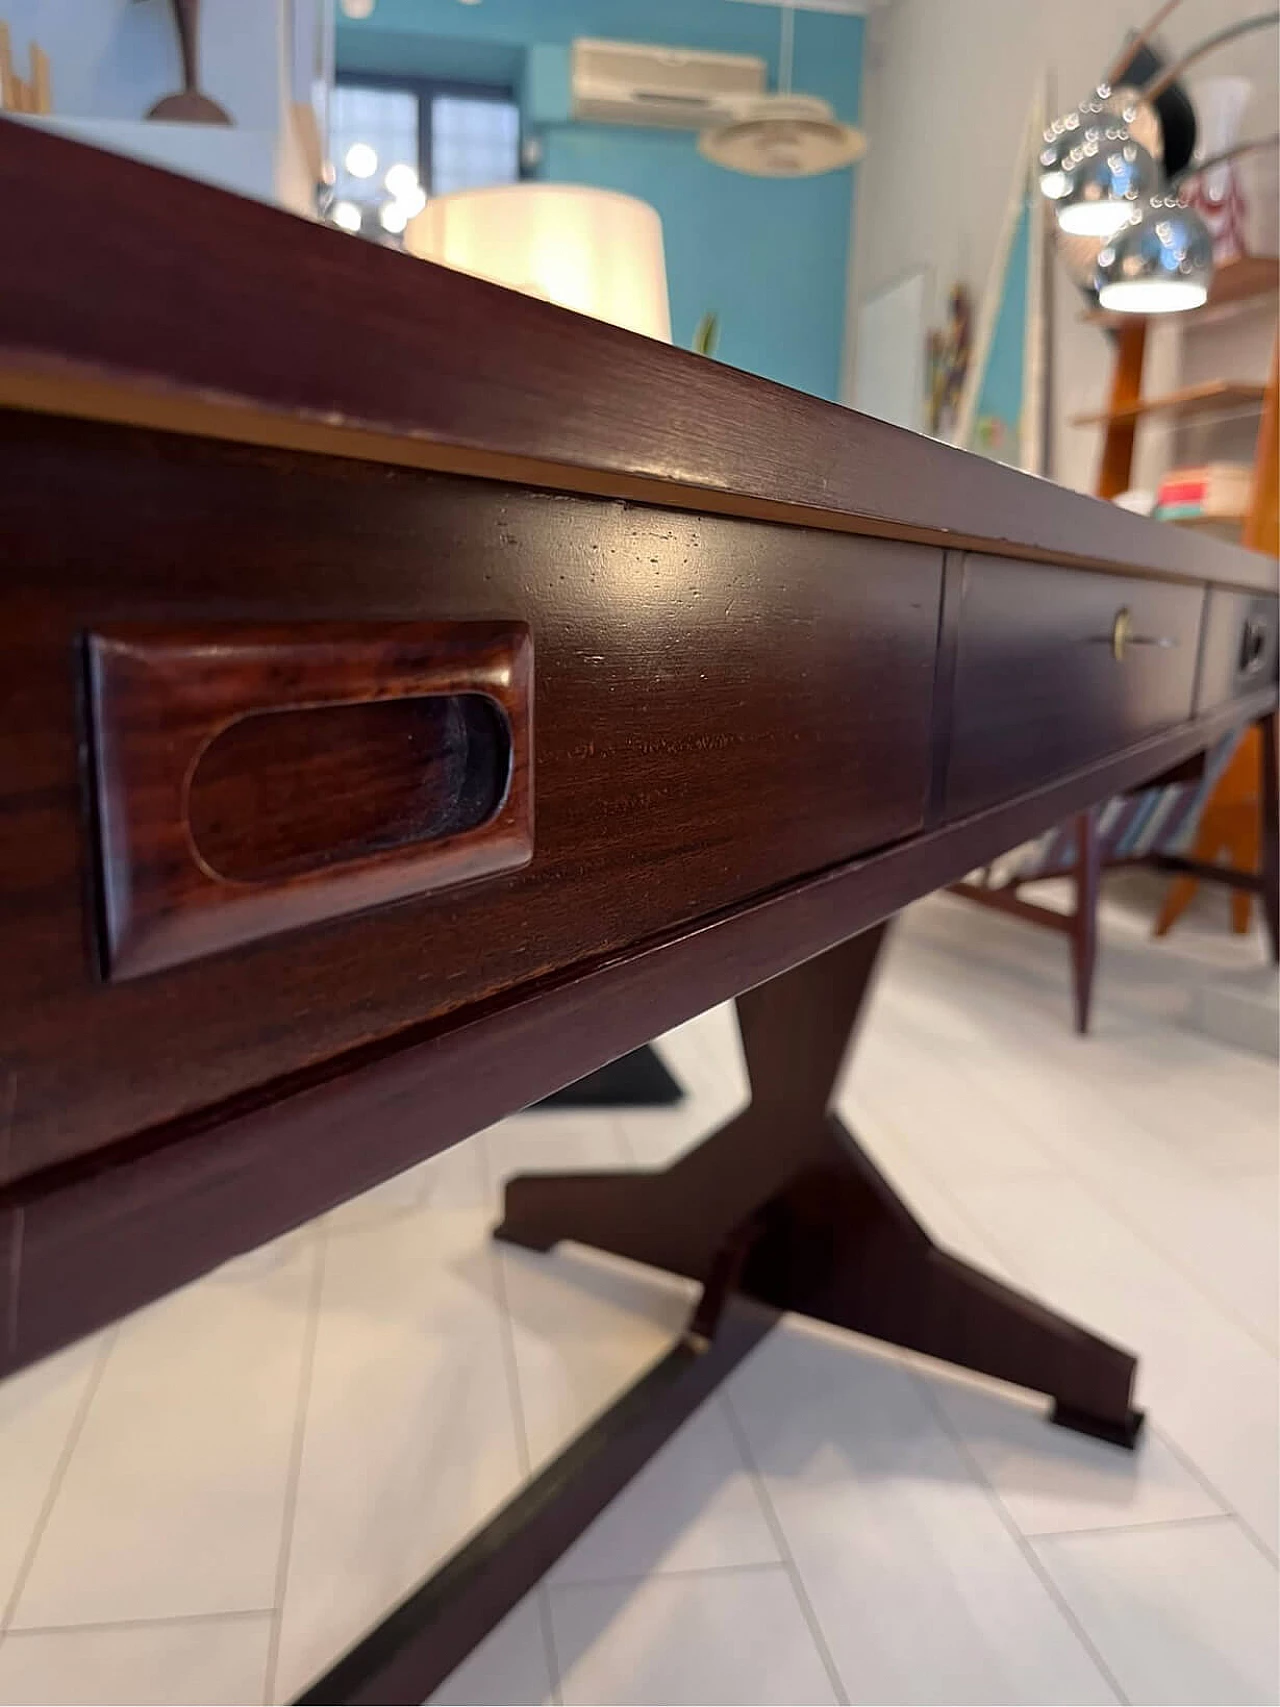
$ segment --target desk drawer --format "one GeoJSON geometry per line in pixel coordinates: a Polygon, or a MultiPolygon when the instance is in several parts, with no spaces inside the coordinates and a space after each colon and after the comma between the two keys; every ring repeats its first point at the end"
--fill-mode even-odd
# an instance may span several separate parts
{"type": "Polygon", "coordinates": [[[0,735],[0,1099],[12,1119],[0,1142],[0,1177],[14,1177],[371,1046],[527,982],[596,960],[910,833],[923,822],[942,552],[923,547],[102,427],[0,416],[8,618],[0,649],[9,696],[0,735]],[[511,725],[509,822],[490,800],[470,815],[454,784],[486,784],[483,764],[450,780],[448,756],[483,748],[497,711],[464,728],[467,695],[492,700],[511,725]],[[419,788],[410,747],[440,771],[419,788]],[[419,828],[443,813],[451,832],[438,844],[419,828]]]}
{"type": "Polygon", "coordinates": [[[1191,716],[1202,596],[1200,589],[970,555],[965,563],[946,792],[946,815],[957,817],[1073,770],[1191,716]]]}
{"type": "Polygon", "coordinates": [[[1275,597],[1212,589],[1208,596],[1197,699],[1197,714],[1204,714],[1228,705],[1232,700],[1253,693],[1277,679],[1278,638],[1280,634],[1280,610],[1275,597]]]}

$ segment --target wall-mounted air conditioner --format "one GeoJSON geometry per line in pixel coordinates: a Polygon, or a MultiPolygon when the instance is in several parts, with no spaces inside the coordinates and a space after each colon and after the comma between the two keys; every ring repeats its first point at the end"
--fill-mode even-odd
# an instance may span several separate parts
{"type": "Polygon", "coordinates": [[[730,120],[744,104],[766,91],[766,62],[760,57],[580,38],[572,48],[572,113],[575,119],[603,123],[696,130],[730,120]]]}

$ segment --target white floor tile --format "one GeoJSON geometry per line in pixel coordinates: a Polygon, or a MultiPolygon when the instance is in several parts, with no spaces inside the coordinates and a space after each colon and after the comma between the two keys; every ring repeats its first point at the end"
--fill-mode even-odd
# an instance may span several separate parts
{"type": "Polygon", "coordinates": [[[630,1158],[620,1138],[615,1117],[606,1110],[580,1110],[550,1109],[522,1113],[501,1121],[479,1135],[477,1142],[486,1157],[488,1184],[492,1200],[497,1205],[504,1182],[515,1174],[602,1169],[627,1166],[630,1158]]]}
{"type": "Polygon", "coordinates": [[[526,1707],[556,1699],[549,1667],[541,1601],[541,1588],[522,1600],[430,1697],[430,1707],[526,1707]]]}
{"type": "MultiPolygon", "coordinates": [[[[792,1572],[797,1570],[852,1701],[1110,1701],[1109,1683],[1043,1575],[1045,1571],[1132,1701],[1274,1700],[1274,1575],[1235,1520],[1208,1517],[1222,1500],[1275,1541],[1277,1071],[1181,1028],[1195,982],[1259,956],[1194,913],[1158,945],[1125,880],[1106,891],[1094,1037],[1072,1036],[1067,956],[1060,939],[942,897],[917,906],[896,932],[859,1057],[838,1107],[940,1242],[1137,1350],[1152,1429],[1136,1456],[1049,1427],[1026,1398],[821,1328],[784,1326],[727,1389],[763,1484],[746,1469],[720,1395],[708,1403],[556,1569],[436,1694],[440,1702],[555,1700],[540,1609],[547,1596],[567,1702],[829,1700],[831,1686],[792,1572]],[[780,1562],[761,1484],[793,1561],[780,1562]]],[[[569,1246],[545,1257],[489,1244],[500,1182],[513,1172],[665,1164],[734,1114],[747,1093],[736,1020],[726,1006],[658,1040],[687,1097],[671,1111],[553,1111],[517,1116],[125,1324],[91,1406],[0,1658],[0,1700],[261,1700],[268,1618],[152,1619],[268,1607],[273,1601],[314,1262],[329,1261],[289,1565],[276,1698],[299,1691],[518,1486],[523,1448],[541,1465],[669,1346],[694,1295],[688,1284],[569,1246]]],[[[0,1596],[19,1570],[90,1371],[86,1346],[0,1387],[0,1596]]]]}
{"type": "Polygon", "coordinates": [[[289,1260],[258,1275],[210,1279],[171,1296],[124,1323],[114,1341],[14,1615],[14,1627],[64,1625],[268,1609],[272,1606],[316,1246],[308,1243],[296,1246],[289,1260]]]}
{"type": "Polygon", "coordinates": [[[566,1707],[603,1703],[680,1707],[693,1704],[824,1703],[834,1700],[831,1683],[786,1569],[768,1568],[652,1578],[640,1583],[582,1585],[551,1590],[552,1621],[566,1707]]]}
{"type": "Polygon", "coordinates": [[[98,1338],[76,1346],[0,1384],[0,1629],[58,1464],[104,1348],[98,1338]]]}
{"type": "Polygon", "coordinates": [[[362,1226],[391,1216],[426,1209],[479,1209],[488,1206],[490,1193],[482,1141],[478,1135],[422,1162],[330,1212],[329,1225],[336,1227],[362,1226]]]}
{"type": "Polygon", "coordinates": [[[845,1084],[836,1104],[839,1116],[932,1237],[943,1247],[1001,1280],[1012,1278],[999,1255],[963,1211],[948,1187],[938,1181],[930,1170],[936,1147],[930,1145],[918,1146],[899,1123],[885,1109],[870,1100],[856,1083],[845,1084]]]}
{"type": "Polygon", "coordinates": [[[1135,1121],[1159,1127],[1180,1155],[1195,1161],[1208,1172],[1253,1171],[1275,1167],[1277,1140],[1277,1080],[1273,1064],[1186,1033],[1161,1030],[1128,1037],[1122,1042],[1100,1037],[1089,1053],[1088,1069],[1094,1084],[1113,1099],[1117,1108],[1135,1121]]]}
{"type": "MultiPolygon", "coordinates": [[[[1038,1141],[1054,1154],[1062,1172],[1081,1182],[1266,1345],[1274,1347],[1277,1339],[1277,1300],[1280,1292],[1276,1167],[1256,1173],[1206,1171],[1199,1156],[1199,1145],[1184,1146],[1180,1124],[1153,1114],[1148,1124],[1116,1108],[1107,1091],[1086,1069],[1092,1061],[1092,1050],[1075,1071],[1060,1069],[1050,1057],[1013,1057],[1006,1047],[970,1063],[970,1070],[984,1076],[1001,1108],[1000,1124],[1034,1128],[1038,1141]]],[[[1224,1107],[1221,1124],[1230,1124],[1230,1112],[1224,1107]]]]}
{"type": "Polygon", "coordinates": [[[0,1642],[0,1703],[58,1706],[92,1702],[105,1707],[167,1707],[170,1703],[234,1707],[261,1702],[271,1622],[269,1615],[243,1615],[50,1631],[12,1632],[0,1642]]]}
{"type": "Polygon", "coordinates": [[[520,1470],[485,1211],[426,1211],[330,1234],[289,1558],[275,1696],[290,1699],[382,1617],[520,1485],[520,1470]]]}
{"type": "Polygon", "coordinates": [[[917,1147],[927,1146],[932,1172],[942,1186],[1052,1172],[1054,1163],[1025,1128],[1012,1125],[981,1084],[967,1072],[967,1050],[937,1047],[937,1040],[917,1025],[904,1023],[886,1003],[883,1013],[873,1010],[853,1058],[847,1088],[891,1119],[917,1147]]]}
{"type": "Polygon", "coordinates": [[[970,1379],[918,1359],[920,1379],[1024,1536],[1220,1515],[1223,1509],[1153,1428],[1146,1429],[1136,1451],[1129,1452],[1048,1422],[1048,1403],[975,1377],[970,1379]]]}
{"type": "Polygon", "coordinates": [[[730,1429],[722,1400],[714,1394],[598,1519],[549,1574],[552,1584],[644,1576],[648,1574],[777,1562],[780,1556],[757,1490],[730,1429]]]}
{"type": "Polygon", "coordinates": [[[953,1441],[934,1415],[910,1369],[852,1339],[788,1324],[765,1341],[731,1379],[728,1392],[850,1702],[1058,1703],[1112,1702],[1114,1695],[953,1441]]]}
{"type": "Polygon", "coordinates": [[[1125,1532],[1045,1538],[1035,1544],[1039,1558],[1133,1704],[1275,1704],[1280,1690],[1277,1653],[1280,1642],[1280,1591],[1275,1570],[1233,1521],[1223,1520],[1125,1532]]]}
{"type": "Polygon", "coordinates": [[[749,1089],[734,1005],[728,1002],[673,1029],[655,1042],[655,1047],[684,1091],[682,1102],[668,1109],[619,1111],[616,1124],[624,1146],[637,1166],[653,1169],[666,1166],[695,1143],[731,1120],[749,1100],[749,1089]]]}
{"type": "Polygon", "coordinates": [[[1276,1361],[1255,1339],[1206,1299],[1182,1273],[1112,1215],[1097,1195],[1061,1178],[1051,1182],[1023,1180],[957,1192],[960,1202],[1009,1262],[1020,1283],[1044,1301],[1139,1354],[1138,1400],[1159,1432],[1195,1465],[1218,1495],[1274,1550],[1277,1537],[1278,1411],[1276,1361]]]}
{"type": "Polygon", "coordinates": [[[532,1468],[536,1471],[669,1348],[688,1316],[697,1288],[679,1279],[568,1245],[544,1255],[499,1245],[510,1317],[521,1408],[532,1468]]]}

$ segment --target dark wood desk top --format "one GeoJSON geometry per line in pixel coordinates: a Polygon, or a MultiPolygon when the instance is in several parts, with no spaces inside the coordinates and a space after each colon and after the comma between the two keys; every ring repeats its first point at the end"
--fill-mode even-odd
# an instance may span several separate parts
{"type": "Polygon", "coordinates": [[[0,404],[539,486],[961,548],[1263,590],[1276,590],[1276,561],[1164,525],[696,356],[429,263],[393,253],[255,202],[10,121],[0,121],[0,194],[13,233],[3,261],[0,307],[0,404]]]}
{"type": "Polygon", "coordinates": [[[535,1100],[699,1011],[777,976],[1110,792],[1143,782],[1276,704],[1276,562],[1158,524],[716,364],[162,172],[0,120],[0,201],[16,240],[0,255],[0,666],[8,693],[0,753],[0,1370],[16,1367],[535,1100]],[[470,692],[509,707],[514,731],[511,822],[459,820],[471,843],[422,831],[420,785],[472,751],[438,701],[470,692]],[[357,803],[360,835],[308,800],[290,822],[272,816],[293,770],[357,803]],[[263,746],[262,711],[356,706],[332,742],[318,729],[263,746]]]}

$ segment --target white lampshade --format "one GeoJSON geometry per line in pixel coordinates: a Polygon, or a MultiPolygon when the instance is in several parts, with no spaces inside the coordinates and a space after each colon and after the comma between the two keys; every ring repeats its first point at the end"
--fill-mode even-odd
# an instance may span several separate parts
{"type": "Polygon", "coordinates": [[[433,199],[407,223],[404,242],[410,253],[479,276],[646,335],[670,342],[670,320],[660,216],[647,203],[623,194],[580,186],[523,183],[458,192],[433,199]]]}

